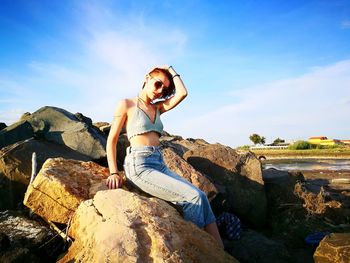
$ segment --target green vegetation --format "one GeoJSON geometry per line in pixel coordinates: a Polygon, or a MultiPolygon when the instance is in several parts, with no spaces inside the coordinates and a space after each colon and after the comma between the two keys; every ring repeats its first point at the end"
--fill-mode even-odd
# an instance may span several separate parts
{"type": "Polygon", "coordinates": [[[328,147],[330,148],[316,149],[305,149],[301,150],[281,149],[274,149],[250,150],[253,152],[257,155],[260,156],[262,155],[266,157],[273,157],[277,158],[281,157],[288,158],[294,158],[301,157],[305,158],[310,157],[336,158],[350,158],[350,149],[349,147],[345,147],[339,146],[341,147],[334,148],[328,147]]]}
{"type": "Polygon", "coordinates": [[[257,134],[253,134],[249,136],[249,138],[255,145],[258,144],[265,144],[266,140],[265,137],[261,136],[257,134]]]}
{"type": "Polygon", "coordinates": [[[306,141],[303,141],[301,140],[289,145],[288,149],[293,150],[298,150],[317,149],[339,149],[346,148],[346,146],[344,145],[334,144],[336,145],[328,145],[312,144],[306,141]]]}

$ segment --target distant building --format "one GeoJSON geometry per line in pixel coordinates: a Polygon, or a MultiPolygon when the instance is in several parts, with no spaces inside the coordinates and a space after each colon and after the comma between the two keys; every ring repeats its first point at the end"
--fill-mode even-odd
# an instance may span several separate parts
{"type": "Polygon", "coordinates": [[[350,140],[340,140],[341,143],[348,145],[350,145],[350,140]]]}
{"type": "Polygon", "coordinates": [[[310,137],[308,141],[311,144],[328,145],[332,145],[341,144],[341,141],[336,139],[329,139],[325,136],[319,136],[317,137],[310,137]]]}

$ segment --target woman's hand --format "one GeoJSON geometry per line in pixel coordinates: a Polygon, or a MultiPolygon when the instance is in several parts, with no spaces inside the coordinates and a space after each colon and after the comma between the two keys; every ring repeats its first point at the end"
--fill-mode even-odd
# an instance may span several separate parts
{"type": "Polygon", "coordinates": [[[123,180],[122,182],[122,177],[117,174],[113,174],[108,177],[106,181],[106,185],[107,185],[109,189],[114,189],[121,188],[122,186],[123,180]]]}

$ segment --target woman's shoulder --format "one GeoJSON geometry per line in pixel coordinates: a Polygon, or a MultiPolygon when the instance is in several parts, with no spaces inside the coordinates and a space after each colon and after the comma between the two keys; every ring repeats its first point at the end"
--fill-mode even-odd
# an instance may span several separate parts
{"type": "Polygon", "coordinates": [[[135,106],[136,102],[135,103],[135,98],[123,98],[125,99],[121,99],[118,103],[118,106],[116,107],[122,108],[126,110],[130,108],[135,106]]]}

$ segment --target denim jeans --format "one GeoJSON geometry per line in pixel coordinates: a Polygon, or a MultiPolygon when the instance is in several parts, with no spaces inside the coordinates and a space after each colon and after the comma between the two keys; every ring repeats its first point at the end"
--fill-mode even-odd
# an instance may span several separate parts
{"type": "Polygon", "coordinates": [[[136,147],[128,147],[124,165],[125,174],[128,181],[139,188],[143,191],[151,195],[173,203],[182,208],[184,219],[195,223],[198,227],[202,228],[207,225],[216,221],[208,200],[206,194],[186,180],[168,169],[164,162],[160,148],[153,146],[138,146],[136,147]]]}

